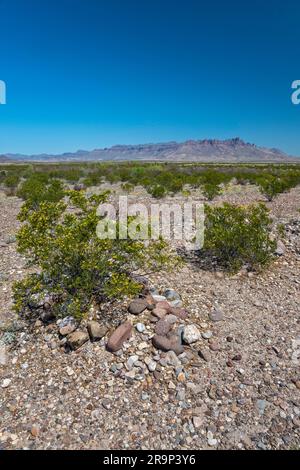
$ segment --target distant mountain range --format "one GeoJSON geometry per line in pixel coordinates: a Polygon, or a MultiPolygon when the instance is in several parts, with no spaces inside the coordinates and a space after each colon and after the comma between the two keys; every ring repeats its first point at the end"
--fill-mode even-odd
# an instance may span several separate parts
{"type": "Polygon", "coordinates": [[[8,154],[0,155],[0,162],[24,161],[41,162],[47,162],[116,161],[132,160],[149,161],[184,162],[208,162],[215,163],[219,162],[223,163],[228,162],[242,163],[251,162],[281,162],[296,161],[300,162],[299,158],[290,156],[277,149],[261,147],[245,142],[239,138],[235,138],[224,140],[208,139],[202,140],[189,140],[181,143],[171,142],[154,144],[126,145],[116,145],[110,148],[96,149],[91,151],[79,150],[74,153],[65,153],[57,155],[44,154],[36,155],[8,154]]]}

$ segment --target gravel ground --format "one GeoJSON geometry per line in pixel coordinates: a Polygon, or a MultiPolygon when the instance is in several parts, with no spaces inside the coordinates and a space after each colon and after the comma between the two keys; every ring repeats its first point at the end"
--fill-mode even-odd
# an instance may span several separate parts
{"type": "MultiPolygon", "coordinates": [[[[21,204],[20,200],[0,195],[0,322],[2,330],[0,341],[0,448],[7,449],[289,449],[300,448],[300,375],[299,371],[300,331],[299,305],[300,301],[300,187],[268,204],[275,219],[286,224],[285,253],[263,274],[241,272],[235,276],[227,276],[220,272],[212,272],[202,269],[195,258],[176,271],[151,275],[150,284],[161,292],[168,288],[178,291],[189,314],[185,320],[176,319],[176,327],[195,326],[199,334],[197,341],[184,347],[184,351],[177,359],[155,349],[151,342],[155,326],[152,313],[147,310],[137,316],[127,313],[128,300],[103,307],[96,315],[100,321],[109,324],[109,318],[113,315],[114,325],[127,318],[135,325],[141,322],[145,329],[139,333],[135,327],[132,336],[118,353],[112,354],[105,350],[106,338],[94,343],[87,342],[78,350],[66,353],[65,340],[60,338],[57,324],[44,325],[39,321],[32,325],[24,324],[12,314],[11,283],[25,274],[24,260],[17,254],[14,238],[18,225],[16,217],[21,204]],[[156,362],[155,371],[149,371],[149,361],[156,362]],[[219,321],[214,321],[213,312],[219,313],[219,321]],[[130,360],[141,364],[130,366],[130,360]]],[[[213,203],[219,203],[225,200],[244,204],[263,199],[255,187],[231,188],[213,203]]],[[[135,195],[146,195],[137,188],[135,195]]]]}

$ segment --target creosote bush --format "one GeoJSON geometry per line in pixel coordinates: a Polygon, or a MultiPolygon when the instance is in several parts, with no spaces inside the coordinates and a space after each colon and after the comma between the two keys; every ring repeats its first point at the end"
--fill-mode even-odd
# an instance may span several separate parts
{"type": "Polygon", "coordinates": [[[145,242],[141,240],[121,239],[98,239],[96,229],[99,219],[97,212],[98,205],[107,200],[107,193],[95,196],[87,197],[84,192],[68,191],[63,201],[41,201],[37,207],[33,207],[30,200],[24,204],[19,215],[22,226],[17,236],[18,249],[38,271],[14,285],[15,310],[24,316],[42,303],[42,299],[48,298],[54,315],[60,317],[71,315],[79,318],[85,315],[92,303],[98,303],[107,298],[115,298],[138,293],[142,287],[134,278],[133,274],[141,268],[145,272],[156,271],[166,266],[173,260],[163,240],[145,242]]]}
{"type": "Polygon", "coordinates": [[[20,188],[17,193],[18,196],[28,202],[26,206],[33,209],[37,208],[41,202],[46,201],[53,202],[57,202],[62,199],[65,193],[63,185],[61,181],[56,179],[49,180],[48,175],[43,173],[33,173],[30,177],[23,182],[20,188]]]}
{"type": "Polygon", "coordinates": [[[233,205],[225,203],[220,207],[214,207],[206,205],[204,250],[216,257],[220,264],[230,271],[235,272],[245,265],[249,268],[258,270],[268,263],[271,259],[275,249],[276,243],[270,239],[271,220],[268,214],[268,210],[264,204],[253,205],[246,207],[233,205]]]}

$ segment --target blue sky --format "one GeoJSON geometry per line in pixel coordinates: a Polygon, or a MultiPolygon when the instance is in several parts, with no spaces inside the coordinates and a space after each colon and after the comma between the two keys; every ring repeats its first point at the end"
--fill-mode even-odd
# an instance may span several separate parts
{"type": "Polygon", "coordinates": [[[7,87],[7,105],[0,105],[0,153],[16,152],[25,153],[60,152],[103,147],[121,143],[135,143],[190,139],[239,137],[257,144],[280,148],[292,154],[300,156],[300,107],[291,103],[291,82],[300,78],[300,1],[217,1],[183,0],[0,0],[0,80],[5,80],[7,87]]]}

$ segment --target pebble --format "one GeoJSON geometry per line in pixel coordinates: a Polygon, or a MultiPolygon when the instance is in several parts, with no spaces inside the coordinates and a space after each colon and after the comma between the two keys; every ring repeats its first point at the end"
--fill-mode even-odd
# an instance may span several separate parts
{"type": "Polygon", "coordinates": [[[183,341],[188,344],[191,344],[198,341],[201,337],[201,334],[199,330],[196,325],[192,324],[185,327],[184,326],[183,335],[183,341]]]}
{"type": "Polygon", "coordinates": [[[141,333],[143,333],[145,330],[145,325],[142,323],[137,323],[136,326],[135,325],[137,331],[141,333]]]}
{"type": "Polygon", "coordinates": [[[2,388],[6,388],[10,386],[11,382],[11,379],[7,378],[3,380],[1,386],[2,388]]]}
{"type": "Polygon", "coordinates": [[[213,333],[209,330],[205,332],[202,332],[201,334],[204,339],[210,339],[212,337],[213,333]]]}
{"type": "Polygon", "coordinates": [[[135,363],[139,361],[139,356],[135,355],[133,355],[129,357],[126,363],[126,367],[128,370],[132,370],[131,369],[135,364],[135,363]]]}

